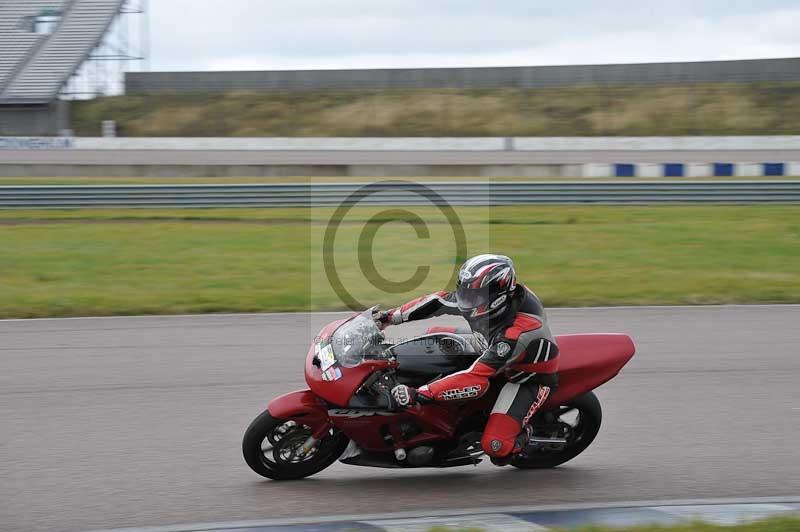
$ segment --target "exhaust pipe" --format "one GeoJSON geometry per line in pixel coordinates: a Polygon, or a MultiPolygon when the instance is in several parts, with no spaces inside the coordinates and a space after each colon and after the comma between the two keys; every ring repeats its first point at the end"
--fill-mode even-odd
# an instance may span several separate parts
{"type": "Polygon", "coordinates": [[[531,437],[528,439],[528,443],[531,444],[535,443],[538,444],[555,444],[566,445],[567,441],[565,438],[549,438],[531,437]]]}
{"type": "Polygon", "coordinates": [[[567,441],[565,438],[550,438],[532,437],[528,439],[527,445],[536,448],[550,450],[560,450],[566,447],[567,441]]]}

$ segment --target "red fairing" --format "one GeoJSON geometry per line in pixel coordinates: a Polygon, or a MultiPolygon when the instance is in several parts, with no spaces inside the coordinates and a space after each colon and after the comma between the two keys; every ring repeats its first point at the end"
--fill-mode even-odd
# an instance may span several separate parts
{"type": "Polygon", "coordinates": [[[635,349],[632,339],[626,334],[573,334],[556,336],[556,342],[559,348],[559,386],[547,402],[548,406],[562,404],[599,386],[613,378],[634,355],[635,349]]]}
{"type": "Polygon", "coordinates": [[[366,361],[353,368],[340,367],[342,377],[334,381],[323,381],[321,369],[313,364],[314,350],[312,346],[307,357],[305,368],[306,381],[313,392],[330,403],[340,407],[346,407],[350,399],[362,384],[372,373],[389,368],[394,364],[384,360],[366,361]]]}
{"type": "Polygon", "coordinates": [[[326,405],[310,390],[300,390],[285,394],[274,399],[269,403],[267,409],[273,417],[285,420],[296,420],[310,427],[316,432],[329,429],[330,423],[326,405]]]}
{"type": "MultiPolygon", "coordinates": [[[[367,377],[374,372],[391,367],[393,364],[387,360],[366,361],[354,368],[339,367],[342,377],[333,381],[323,381],[321,368],[313,364],[315,355],[314,344],[312,344],[308,351],[305,363],[305,380],[313,392],[323,399],[339,407],[346,407],[350,399],[367,377]]],[[[342,319],[331,323],[321,330],[315,342],[326,340],[348,319],[342,319]]]]}
{"type": "Polygon", "coordinates": [[[448,326],[433,326],[425,329],[425,334],[444,333],[455,333],[458,331],[458,327],[448,326]]]}

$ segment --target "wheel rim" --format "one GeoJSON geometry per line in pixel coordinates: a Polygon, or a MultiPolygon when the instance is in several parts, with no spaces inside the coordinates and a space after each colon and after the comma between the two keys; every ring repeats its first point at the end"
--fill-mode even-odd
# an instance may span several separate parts
{"type": "Polygon", "coordinates": [[[329,458],[331,448],[335,443],[337,434],[332,430],[316,441],[306,453],[301,449],[312,434],[311,428],[305,425],[298,424],[292,421],[287,421],[272,428],[262,438],[260,448],[260,456],[262,464],[269,469],[274,470],[301,467],[312,466],[329,458]]]}
{"type": "Polygon", "coordinates": [[[567,441],[567,448],[572,447],[581,441],[583,438],[586,426],[584,412],[575,407],[566,406],[559,409],[555,415],[555,423],[558,428],[559,437],[564,437],[567,441]]]}
{"type": "Polygon", "coordinates": [[[319,447],[319,442],[317,442],[307,451],[302,450],[304,445],[311,435],[311,431],[304,429],[290,431],[282,437],[274,447],[272,451],[272,456],[276,464],[289,466],[300,464],[306,461],[312,461],[317,454],[319,447]]]}
{"type": "MultiPolygon", "coordinates": [[[[274,446],[279,442],[281,438],[298,425],[293,421],[288,421],[276,427],[266,435],[266,438],[271,445],[274,446]]],[[[262,451],[263,449],[263,441],[262,443],[262,451]]]]}

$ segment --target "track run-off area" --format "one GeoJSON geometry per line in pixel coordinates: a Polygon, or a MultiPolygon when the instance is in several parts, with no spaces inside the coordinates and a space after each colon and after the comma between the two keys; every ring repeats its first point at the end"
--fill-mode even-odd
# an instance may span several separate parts
{"type": "MultiPolygon", "coordinates": [[[[797,346],[800,305],[552,309],[549,313],[555,333],[626,332],[634,338],[638,353],[620,375],[597,391],[604,409],[603,427],[595,443],[581,456],[556,470],[526,471],[490,466],[399,471],[336,465],[308,480],[281,483],[264,480],[250,471],[241,457],[240,438],[247,425],[275,395],[304,386],[302,367],[307,347],[321,326],[343,314],[282,314],[22,320],[0,321],[0,526],[4,531],[89,529],[388,512],[441,511],[454,508],[668,499],[797,496],[800,492],[797,443],[800,439],[800,358],[797,346]]],[[[389,337],[407,337],[430,325],[431,321],[389,329],[389,337]]]]}

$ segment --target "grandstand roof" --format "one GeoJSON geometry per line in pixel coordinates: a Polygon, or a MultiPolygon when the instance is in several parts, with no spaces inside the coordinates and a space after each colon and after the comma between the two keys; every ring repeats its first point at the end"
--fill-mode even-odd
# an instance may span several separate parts
{"type": "Polygon", "coordinates": [[[23,103],[45,103],[54,100],[63,86],[89,56],[94,48],[99,45],[125,0],[4,0],[0,6],[0,87],[0,104],[23,103]],[[38,32],[35,22],[42,19],[57,20],[49,29],[52,33],[38,32]]]}

